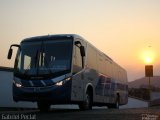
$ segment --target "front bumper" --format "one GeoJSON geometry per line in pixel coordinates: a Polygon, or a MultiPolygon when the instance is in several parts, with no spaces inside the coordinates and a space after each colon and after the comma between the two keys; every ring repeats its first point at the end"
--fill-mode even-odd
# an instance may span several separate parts
{"type": "Polygon", "coordinates": [[[38,87],[16,87],[14,83],[13,86],[13,100],[17,102],[20,101],[30,101],[34,102],[39,101],[47,101],[53,103],[68,103],[70,101],[71,95],[71,80],[66,82],[61,86],[53,85],[54,86],[38,87]]]}

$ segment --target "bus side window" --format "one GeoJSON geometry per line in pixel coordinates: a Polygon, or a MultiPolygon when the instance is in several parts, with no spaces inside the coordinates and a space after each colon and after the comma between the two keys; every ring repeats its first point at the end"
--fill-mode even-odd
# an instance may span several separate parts
{"type": "Polygon", "coordinates": [[[73,65],[73,74],[75,74],[81,70],[82,70],[82,57],[80,53],[80,48],[76,46],[74,46],[75,52],[74,51],[73,65]]]}

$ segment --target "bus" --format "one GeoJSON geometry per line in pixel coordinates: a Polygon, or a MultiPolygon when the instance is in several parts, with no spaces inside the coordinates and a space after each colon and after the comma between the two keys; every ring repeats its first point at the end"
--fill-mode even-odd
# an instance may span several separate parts
{"type": "Polygon", "coordinates": [[[40,111],[48,111],[51,105],[60,104],[77,104],[81,110],[87,110],[92,109],[92,106],[106,106],[109,108],[117,108],[121,105],[127,104],[128,100],[127,72],[120,66],[115,62],[108,56],[99,50],[79,35],[73,34],[58,34],[54,35],[49,35],[32,37],[22,40],[20,44],[12,44],[8,52],[8,59],[11,59],[13,50],[12,47],[18,47],[17,52],[15,60],[14,68],[13,89],[13,100],[17,102],[20,101],[27,101],[36,102],[37,106],[40,111]]]}

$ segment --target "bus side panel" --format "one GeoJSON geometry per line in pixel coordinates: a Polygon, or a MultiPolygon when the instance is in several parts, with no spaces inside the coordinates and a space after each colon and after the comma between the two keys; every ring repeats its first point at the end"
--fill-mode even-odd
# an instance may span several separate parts
{"type": "MultiPolygon", "coordinates": [[[[104,96],[102,95],[97,95],[96,92],[96,86],[98,84],[99,80],[99,75],[100,77],[98,69],[97,56],[97,51],[94,47],[89,44],[88,43],[86,54],[87,52],[86,65],[86,75],[84,75],[88,77],[85,78],[85,86],[87,83],[91,83],[93,88],[93,102],[104,102],[104,96]]],[[[100,93],[101,89],[103,91],[101,87],[98,87],[97,89],[98,89],[100,93]]]]}
{"type": "Polygon", "coordinates": [[[71,92],[72,90],[71,95],[71,101],[82,101],[83,99],[83,94],[84,90],[83,83],[84,83],[83,72],[79,72],[81,73],[75,74],[72,78],[72,86],[71,90],[72,88],[71,92]]]}
{"type": "MultiPolygon", "coordinates": [[[[120,104],[126,104],[128,100],[128,94],[127,89],[125,89],[127,85],[127,75],[125,71],[118,65],[113,61],[106,57],[105,55],[98,51],[93,47],[89,45],[88,46],[87,52],[88,54],[86,62],[87,61],[88,70],[89,69],[93,71],[96,71],[97,77],[95,77],[92,83],[94,87],[93,102],[98,103],[109,103],[114,104],[117,98],[117,93],[121,94],[120,95],[120,104]],[[120,83],[120,88],[117,89],[117,87],[120,83]]],[[[92,72],[89,73],[92,74],[92,72]]],[[[85,81],[87,81],[86,79],[85,81]]]]}
{"type": "Polygon", "coordinates": [[[126,104],[128,101],[128,92],[127,79],[127,75],[126,71],[113,61],[95,48],[92,45],[88,44],[87,45],[86,50],[85,65],[85,69],[74,75],[72,79],[72,85],[71,100],[74,101],[83,101],[87,86],[90,85],[92,86],[93,90],[93,101],[94,103],[113,104],[115,103],[117,97],[117,93],[121,94],[120,95],[120,104],[126,104]]]}

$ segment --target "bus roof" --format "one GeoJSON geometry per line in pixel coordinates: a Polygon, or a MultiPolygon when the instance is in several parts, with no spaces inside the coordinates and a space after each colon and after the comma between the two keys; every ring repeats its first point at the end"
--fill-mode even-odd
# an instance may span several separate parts
{"type": "Polygon", "coordinates": [[[42,39],[56,38],[76,38],[83,39],[83,40],[85,39],[80,36],[76,34],[53,34],[55,35],[50,35],[36,36],[27,38],[22,40],[22,42],[30,41],[42,39]]]}

